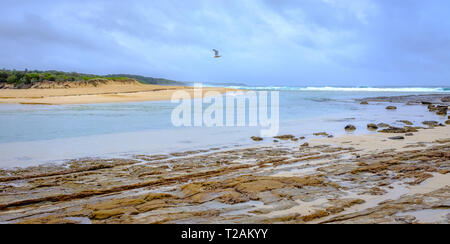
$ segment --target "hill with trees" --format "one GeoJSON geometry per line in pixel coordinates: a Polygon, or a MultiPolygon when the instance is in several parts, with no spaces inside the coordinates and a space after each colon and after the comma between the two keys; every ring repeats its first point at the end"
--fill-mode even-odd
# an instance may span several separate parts
{"type": "Polygon", "coordinates": [[[83,82],[103,80],[108,80],[117,81],[134,79],[142,83],[147,84],[170,85],[186,85],[186,83],[174,81],[166,79],[124,74],[116,75],[106,75],[102,76],[100,75],[86,74],[74,72],[65,72],[53,70],[45,71],[34,70],[30,71],[26,69],[22,71],[2,69],[0,72],[0,88],[29,88],[38,83],[43,82],[49,83],[54,82],[83,82]]]}
{"type": "Polygon", "coordinates": [[[186,85],[189,83],[177,81],[161,78],[145,77],[145,76],[126,74],[114,74],[112,75],[107,75],[104,77],[126,77],[131,78],[137,80],[142,83],[148,84],[167,85],[181,86],[186,85]]]}

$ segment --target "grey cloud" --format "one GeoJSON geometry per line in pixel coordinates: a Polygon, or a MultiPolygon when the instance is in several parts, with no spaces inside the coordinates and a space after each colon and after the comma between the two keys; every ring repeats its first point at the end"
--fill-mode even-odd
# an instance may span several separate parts
{"type": "Polygon", "coordinates": [[[235,1],[102,1],[77,0],[73,1],[28,0],[20,1],[5,0],[0,12],[0,66],[12,68],[60,69],[70,71],[101,73],[134,73],[183,80],[229,82],[242,82],[250,84],[315,85],[390,85],[394,82],[399,85],[416,85],[429,81],[443,85],[447,84],[450,73],[447,69],[450,59],[450,24],[447,16],[450,9],[450,3],[445,0],[418,1],[364,0],[357,1],[319,0],[291,1],[287,0],[235,1]],[[210,59],[212,47],[221,50],[223,58],[219,60],[210,59]]]}

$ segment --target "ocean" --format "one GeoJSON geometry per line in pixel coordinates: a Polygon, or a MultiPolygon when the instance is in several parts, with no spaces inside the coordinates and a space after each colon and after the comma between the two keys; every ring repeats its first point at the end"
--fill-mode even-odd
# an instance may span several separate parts
{"type": "MultiPolygon", "coordinates": [[[[138,154],[161,154],[179,151],[206,149],[214,147],[225,148],[273,143],[273,138],[266,138],[261,142],[253,142],[250,137],[259,135],[260,127],[237,126],[227,127],[175,127],[171,121],[171,113],[178,104],[167,101],[151,102],[98,104],[70,105],[36,105],[0,104],[0,167],[21,167],[87,157],[128,157],[138,154]]],[[[279,134],[291,134],[313,139],[313,133],[324,131],[335,136],[345,134],[344,126],[351,123],[357,127],[356,133],[374,133],[366,129],[367,123],[377,123],[382,122],[400,126],[397,120],[409,120],[419,126],[423,120],[431,120],[442,121],[446,119],[429,112],[425,106],[416,105],[392,104],[399,107],[394,111],[385,110],[387,103],[372,102],[368,105],[360,105],[355,99],[368,97],[444,93],[450,94],[450,89],[442,87],[252,87],[243,86],[234,88],[256,91],[279,91],[279,115],[280,123],[279,134]]],[[[204,108],[209,106],[205,103],[204,108]]]]}

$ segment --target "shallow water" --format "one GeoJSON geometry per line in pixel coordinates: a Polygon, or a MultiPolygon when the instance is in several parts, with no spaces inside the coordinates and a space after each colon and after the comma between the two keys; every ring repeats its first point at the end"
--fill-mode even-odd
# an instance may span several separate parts
{"type": "MultiPolygon", "coordinates": [[[[258,144],[250,140],[249,136],[258,136],[261,128],[253,127],[174,127],[171,122],[171,112],[178,105],[169,101],[152,102],[78,105],[34,105],[0,104],[0,167],[26,166],[83,157],[116,157],[137,154],[155,154],[214,147],[249,145],[258,144]]],[[[311,138],[313,132],[325,131],[336,136],[344,134],[344,125],[352,124],[357,127],[356,133],[371,133],[366,130],[366,124],[382,122],[400,125],[395,120],[406,119],[418,125],[425,120],[434,120],[443,121],[443,117],[428,112],[424,105],[409,106],[397,104],[399,110],[389,111],[385,109],[387,103],[372,103],[368,105],[361,105],[353,100],[362,97],[425,94],[427,92],[396,92],[362,91],[280,90],[280,134],[290,134],[311,138]]],[[[273,142],[269,137],[261,143],[273,142]]],[[[205,103],[204,108],[209,106],[205,103]]]]}
{"type": "Polygon", "coordinates": [[[440,223],[445,224],[446,222],[447,224],[450,219],[450,211],[447,209],[423,209],[425,210],[410,211],[397,214],[394,216],[412,216],[420,223],[440,223]]]}

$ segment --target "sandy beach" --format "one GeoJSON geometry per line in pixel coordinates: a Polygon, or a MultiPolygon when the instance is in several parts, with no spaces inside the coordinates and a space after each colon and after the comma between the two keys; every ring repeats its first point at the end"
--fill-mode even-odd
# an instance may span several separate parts
{"type": "MultiPolygon", "coordinates": [[[[0,89],[0,103],[40,104],[55,105],[70,104],[114,103],[121,102],[136,102],[151,101],[170,100],[174,92],[181,90],[188,92],[193,97],[193,87],[183,86],[166,86],[142,84],[137,82],[110,82],[96,86],[89,86],[85,87],[77,86],[65,88],[40,88],[18,89],[0,89]]],[[[230,91],[237,91],[234,89],[223,88],[217,87],[203,87],[203,95],[211,91],[222,93],[230,91]]]]}

